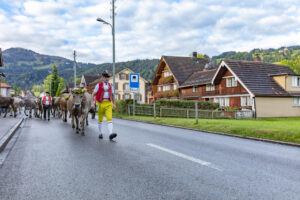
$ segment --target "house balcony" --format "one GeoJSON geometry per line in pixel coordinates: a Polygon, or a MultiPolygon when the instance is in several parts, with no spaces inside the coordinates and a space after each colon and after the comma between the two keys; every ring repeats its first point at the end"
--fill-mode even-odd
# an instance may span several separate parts
{"type": "Polygon", "coordinates": [[[215,90],[213,91],[203,91],[202,96],[212,96],[219,95],[220,94],[219,90],[215,90]]]}

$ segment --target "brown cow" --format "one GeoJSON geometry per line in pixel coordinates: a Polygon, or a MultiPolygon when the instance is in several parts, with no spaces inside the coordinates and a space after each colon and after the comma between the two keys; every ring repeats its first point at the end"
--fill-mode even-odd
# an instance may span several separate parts
{"type": "Polygon", "coordinates": [[[12,107],[14,112],[14,117],[18,116],[17,115],[17,110],[14,104],[14,99],[11,97],[0,97],[0,108],[6,108],[6,112],[4,116],[4,118],[6,117],[9,107],[12,107]]]}
{"type": "Polygon", "coordinates": [[[65,93],[61,95],[61,98],[60,96],[58,103],[59,101],[59,106],[58,106],[60,109],[62,116],[62,120],[65,122],[67,122],[67,117],[68,109],[67,104],[70,97],[70,94],[66,93],[65,93]]]}
{"type": "Polygon", "coordinates": [[[76,122],[76,133],[79,133],[80,129],[81,131],[82,135],[85,135],[84,130],[85,122],[88,126],[88,114],[91,107],[91,95],[86,92],[84,93],[76,93],[72,92],[72,94],[69,99],[67,105],[68,103],[68,110],[70,113],[70,117],[72,117],[72,126],[73,130],[75,128],[74,119],[76,122]],[[80,124],[80,128],[79,127],[79,122],[80,124]]]}

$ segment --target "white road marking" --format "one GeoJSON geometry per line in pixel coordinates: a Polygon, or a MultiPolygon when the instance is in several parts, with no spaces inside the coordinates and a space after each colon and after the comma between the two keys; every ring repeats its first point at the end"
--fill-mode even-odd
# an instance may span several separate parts
{"type": "Polygon", "coordinates": [[[147,145],[149,146],[160,150],[171,154],[182,158],[199,164],[205,166],[219,171],[223,171],[223,169],[212,164],[212,163],[195,158],[178,152],[162,147],[154,144],[148,143],[147,145]]]}

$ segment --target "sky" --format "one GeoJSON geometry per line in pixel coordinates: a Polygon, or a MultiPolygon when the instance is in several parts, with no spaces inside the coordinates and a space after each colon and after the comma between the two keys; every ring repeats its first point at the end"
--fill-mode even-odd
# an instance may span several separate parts
{"type": "MultiPolygon", "coordinates": [[[[226,51],[249,51],[255,48],[278,48],[283,46],[300,45],[300,0],[117,0],[115,4],[116,8],[116,61],[127,61],[136,59],[159,58],[163,55],[176,56],[187,56],[194,51],[211,56],[217,55],[226,51]]],[[[110,26],[97,22],[95,18],[99,17],[111,23],[111,0],[0,0],[0,46],[3,50],[13,47],[20,47],[28,49],[44,54],[60,56],[72,59],[73,50],[77,50],[77,60],[81,62],[102,63],[112,61],[112,35],[110,26]]]]}

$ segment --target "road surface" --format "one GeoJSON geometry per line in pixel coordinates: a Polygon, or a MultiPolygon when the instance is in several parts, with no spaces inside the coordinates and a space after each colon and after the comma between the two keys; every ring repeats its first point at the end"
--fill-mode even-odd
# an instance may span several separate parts
{"type": "Polygon", "coordinates": [[[16,134],[17,140],[0,169],[0,200],[11,200],[35,199],[44,200],[82,200],[109,199],[114,200],[169,199],[188,200],[193,199],[202,200],[209,199],[213,200],[224,199],[279,199],[300,199],[300,148],[200,132],[124,120],[114,119],[114,125],[118,136],[115,142],[109,142],[107,134],[105,140],[98,140],[97,120],[91,120],[85,136],[75,133],[71,128],[70,122],[65,123],[55,118],[49,122],[38,119],[26,119],[22,127],[16,134]]]}

